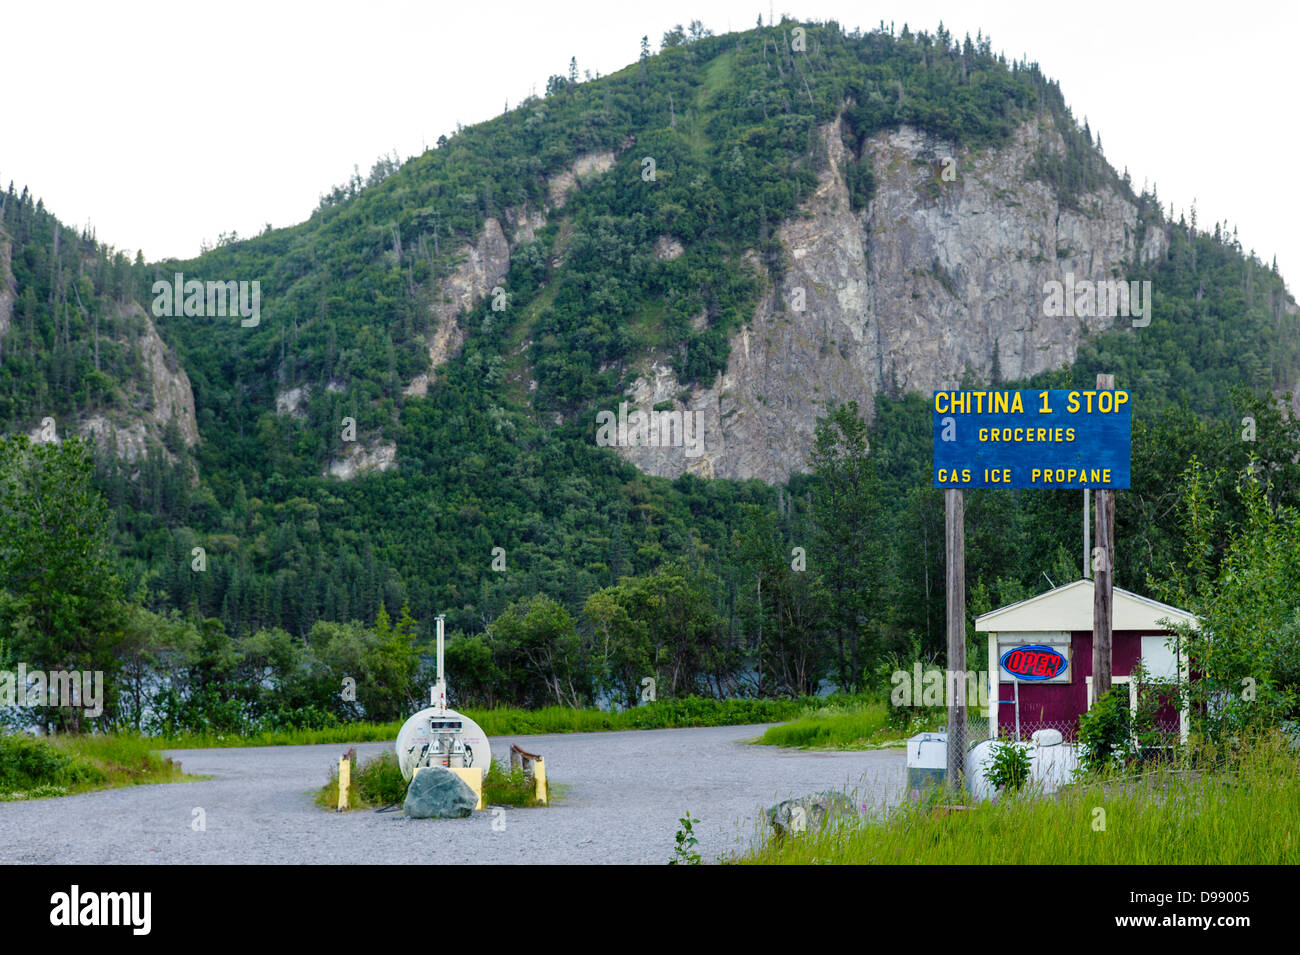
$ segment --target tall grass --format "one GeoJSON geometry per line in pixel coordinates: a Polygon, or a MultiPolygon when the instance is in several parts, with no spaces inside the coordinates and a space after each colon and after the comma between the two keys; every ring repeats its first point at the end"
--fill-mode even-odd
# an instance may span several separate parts
{"type": "Polygon", "coordinates": [[[874,698],[844,697],[831,699],[819,705],[807,707],[797,720],[768,728],[758,742],[762,744],[791,747],[830,749],[862,749],[902,740],[918,732],[936,728],[942,718],[925,710],[905,711],[903,721],[887,702],[874,698]]]}
{"type": "Polygon", "coordinates": [[[860,816],[835,820],[822,830],[805,832],[781,842],[769,837],[759,849],[735,861],[750,864],[1195,864],[1295,864],[1300,861],[1300,758],[1278,738],[1261,743],[1227,769],[1202,774],[1161,767],[1137,777],[1072,784],[1053,797],[1024,792],[958,811],[908,803],[876,819],[860,816]]]}
{"type": "MultiPolygon", "coordinates": [[[[348,795],[348,809],[374,808],[403,803],[408,783],[403,777],[395,753],[390,750],[386,750],[371,759],[353,766],[350,774],[351,782],[348,795]]],[[[337,809],[339,790],[338,764],[334,763],[330,779],[315,796],[315,802],[325,808],[337,809]]]]}
{"type": "MultiPolygon", "coordinates": [[[[542,807],[550,803],[539,803],[536,798],[536,786],[534,780],[527,777],[522,766],[517,766],[512,769],[502,767],[496,760],[492,760],[483,782],[483,797],[484,805],[506,805],[520,807],[542,807]]],[[[554,790],[554,784],[548,779],[547,790],[554,790]]]]}
{"type": "Polygon", "coordinates": [[[382,741],[393,741],[401,728],[402,722],[382,723],[356,722],[338,726],[314,729],[298,729],[268,730],[253,734],[217,733],[189,733],[155,737],[151,744],[158,749],[177,749],[329,744],[382,741]]]}
{"type": "MultiPolygon", "coordinates": [[[[620,712],[554,706],[531,710],[504,707],[491,710],[467,708],[460,711],[480,725],[488,736],[499,736],[749,724],[776,722],[793,718],[808,706],[809,700],[713,699],[687,697],[652,702],[620,712]]],[[[222,734],[187,734],[156,739],[155,748],[173,749],[242,746],[329,744],[394,740],[402,722],[382,723],[357,722],[329,728],[268,731],[246,735],[222,734]]]]}
{"type": "Polygon", "coordinates": [[[180,782],[200,778],[184,774],[180,766],[156,753],[157,741],[134,735],[93,735],[38,738],[20,734],[0,734],[0,801],[7,801],[65,795],[82,792],[148,783],[180,782]]]}

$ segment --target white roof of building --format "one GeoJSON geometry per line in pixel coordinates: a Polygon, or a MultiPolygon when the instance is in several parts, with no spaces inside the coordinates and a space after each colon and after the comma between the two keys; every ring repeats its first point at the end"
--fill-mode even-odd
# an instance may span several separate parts
{"type": "MultiPolygon", "coordinates": [[[[1031,598],[985,613],[975,619],[975,630],[981,632],[1091,631],[1093,627],[1094,586],[1092,579],[1081,579],[1031,598]]],[[[1164,630],[1168,627],[1158,622],[1163,619],[1199,628],[1197,618],[1192,614],[1174,607],[1115,587],[1113,591],[1112,630],[1164,630]]]]}

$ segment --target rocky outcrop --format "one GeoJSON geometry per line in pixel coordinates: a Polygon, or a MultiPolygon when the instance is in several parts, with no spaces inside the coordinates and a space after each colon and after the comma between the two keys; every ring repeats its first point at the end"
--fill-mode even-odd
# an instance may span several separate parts
{"type": "Polygon", "coordinates": [[[462,247],[457,254],[458,264],[443,282],[431,307],[434,320],[434,328],[428,339],[430,370],[417,376],[403,391],[407,396],[422,396],[427,393],[430,377],[437,368],[458,353],[464,340],[464,331],[458,319],[462,313],[474,307],[502,281],[509,270],[510,249],[499,221],[488,217],[476,243],[462,247]]]}
{"type": "Polygon", "coordinates": [[[161,339],[151,319],[137,303],[132,302],[120,310],[119,314],[129,314],[143,325],[143,333],[137,343],[147,372],[151,406],[148,416],[154,431],[160,433],[174,420],[186,447],[193,447],[199,440],[192,387],[188,376],[174,354],[161,339]]]}
{"type": "Polygon", "coordinates": [[[511,207],[505,210],[505,218],[510,229],[512,249],[522,243],[534,240],[536,232],[546,225],[547,217],[545,210],[539,210],[527,204],[511,207]]]}
{"type": "Polygon", "coordinates": [[[311,391],[309,384],[296,387],[277,393],[275,401],[277,415],[305,418],[307,412],[305,406],[311,391]]]}
{"type": "Polygon", "coordinates": [[[329,461],[321,476],[332,476],[344,480],[351,480],[363,474],[386,471],[396,467],[396,446],[391,442],[377,442],[367,445],[350,441],[342,455],[329,461]]]}
{"type": "MultiPolygon", "coordinates": [[[[693,389],[676,407],[699,414],[704,433],[704,453],[690,459],[677,447],[623,447],[618,451],[644,471],[671,478],[686,473],[781,482],[804,467],[817,420],[831,405],[854,399],[870,419],[875,395],[956,387],[968,367],[987,381],[997,358],[1003,379],[1023,378],[1073,361],[1082,338],[1113,323],[1114,318],[1048,318],[1044,310],[1045,285],[1072,272],[1076,280],[1121,279],[1127,263],[1161,254],[1165,237],[1157,228],[1138,236],[1136,206],[1110,186],[1083,196],[1077,210],[1064,207],[1050,187],[1031,178],[1026,168],[1042,146],[1062,152],[1065,145],[1049,120],[1024,124],[1005,148],[970,153],[906,127],[871,138],[858,158],[844,147],[839,121],[821,129],[828,159],[814,194],[778,234],[784,250],[784,275],[777,285],[751,255],[750,265],[767,279],[767,289],[750,323],[733,333],[728,368],[708,387],[693,389]],[[844,169],[854,160],[871,163],[878,188],[868,209],[852,209],[844,169]],[[956,178],[946,182],[940,174],[945,156],[955,158],[956,178]]],[[[683,389],[661,363],[649,366],[628,393],[637,406],[676,399],[683,389]]]]}
{"type": "Polygon", "coordinates": [[[505,209],[504,217],[511,234],[508,239],[500,221],[495,218],[487,218],[477,242],[460,247],[455,258],[457,264],[450,275],[443,281],[431,307],[435,326],[428,339],[430,370],[417,376],[403,389],[406,396],[423,396],[427,394],[432,374],[444,363],[458,354],[466,336],[458,318],[474,307],[504,280],[509,270],[511,253],[520,243],[533,240],[537,230],[545,226],[551,212],[561,209],[575,189],[592,176],[608,171],[614,165],[615,155],[611,150],[580,155],[569,167],[548,179],[546,207],[540,210],[526,204],[505,209]]]}
{"type": "Polygon", "coordinates": [[[133,328],[127,339],[134,338],[134,347],[144,371],[144,378],[123,381],[124,396],[117,406],[92,410],[70,424],[45,420],[28,433],[34,441],[59,441],[67,430],[90,438],[101,448],[132,464],[147,455],[151,446],[163,446],[166,457],[174,463],[175,455],[164,446],[167,432],[173,424],[184,446],[192,447],[198,443],[199,435],[190,380],[175,355],[161,339],[150,317],[137,302],[120,303],[117,309],[118,325],[133,328]]]}
{"type": "Polygon", "coordinates": [[[584,180],[593,175],[608,171],[614,164],[615,154],[611,151],[582,154],[574,160],[570,167],[552,177],[548,183],[548,192],[551,209],[561,209],[571,194],[584,180]]]}
{"type": "Polygon", "coordinates": [[[662,235],[657,240],[655,246],[655,257],[659,260],[672,260],[681,256],[685,249],[678,240],[669,235],[662,235]]]}

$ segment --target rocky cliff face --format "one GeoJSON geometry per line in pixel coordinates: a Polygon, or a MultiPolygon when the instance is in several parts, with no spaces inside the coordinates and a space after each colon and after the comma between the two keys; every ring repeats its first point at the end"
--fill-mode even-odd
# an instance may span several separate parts
{"type": "Polygon", "coordinates": [[[434,329],[428,340],[430,371],[419,375],[403,390],[405,395],[424,396],[427,392],[431,374],[449,359],[459,353],[465,336],[458,317],[475,306],[503,280],[509,269],[510,248],[498,219],[488,218],[476,244],[463,246],[457,254],[458,264],[441,285],[431,306],[434,319],[434,329]]]}
{"type": "Polygon", "coordinates": [[[330,461],[321,476],[331,476],[344,480],[351,480],[359,476],[373,472],[384,472],[396,466],[396,447],[394,443],[377,440],[368,444],[350,443],[344,453],[330,461]]]}
{"type": "MultiPolygon", "coordinates": [[[[119,303],[117,310],[119,325],[134,326],[134,346],[144,371],[143,377],[124,382],[125,396],[118,407],[91,410],[71,424],[70,431],[93,439],[100,447],[131,463],[147,455],[150,445],[163,445],[167,430],[174,423],[184,446],[193,447],[199,440],[192,388],[188,376],[172,351],[161,339],[150,317],[137,302],[119,303]]],[[[33,441],[58,440],[69,426],[58,421],[53,428],[40,424],[28,433],[33,441]]],[[[168,458],[174,460],[171,451],[164,451],[168,458]]]]}
{"type": "MultiPolygon", "coordinates": [[[[165,435],[173,422],[185,447],[197,445],[199,438],[191,381],[173,351],[162,341],[148,313],[134,300],[116,304],[116,340],[132,347],[143,371],[143,376],[122,382],[122,395],[112,408],[88,408],[74,421],[59,421],[47,416],[27,432],[33,442],[58,441],[66,434],[77,434],[91,439],[103,449],[131,463],[145,456],[150,445],[165,446],[165,435]]],[[[12,321],[14,304],[20,291],[12,271],[12,241],[4,230],[0,228],[0,360],[4,354],[5,338],[12,321]]],[[[171,451],[164,450],[169,459],[175,459],[171,451]]],[[[109,333],[101,329],[102,337],[109,333]]]]}
{"type": "Polygon", "coordinates": [[[457,265],[441,285],[432,305],[435,327],[428,340],[431,369],[415,378],[404,390],[405,395],[424,396],[427,392],[431,375],[445,362],[459,353],[466,336],[458,318],[485,298],[504,280],[509,270],[511,253],[520,243],[532,240],[537,229],[544,227],[550,214],[561,209],[574,190],[590,177],[608,171],[614,164],[614,152],[606,151],[579,155],[569,167],[552,177],[547,184],[548,200],[540,210],[526,204],[505,210],[506,223],[511,232],[508,239],[499,219],[488,218],[476,243],[462,246],[456,254],[457,265]]]}
{"type": "MultiPolygon", "coordinates": [[[[614,164],[614,153],[608,151],[579,155],[569,167],[552,177],[547,184],[547,199],[541,209],[526,205],[505,210],[505,226],[496,218],[487,218],[476,242],[462,246],[455,255],[455,267],[439,285],[430,304],[434,327],[427,340],[430,370],[415,377],[402,391],[407,397],[425,397],[436,370],[459,353],[466,336],[460,317],[472,309],[503,283],[510,267],[511,253],[520,243],[532,240],[537,229],[544,227],[550,214],[562,209],[570,195],[589,177],[608,171],[614,164]]],[[[328,462],[323,473],[347,480],[369,472],[388,470],[396,465],[396,448],[391,442],[382,442],[368,448],[352,447],[347,453],[328,462]]],[[[282,392],[277,398],[277,414],[302,414],[301,407],[306,396],[305,385],[282,392]]]]}
{"type": "MultiPolygon", "coordinates": [[[[1003,378],[1021,378],[1074,361],[1081,339],[1117,320],[1104,315],[1088,319],[1044,317],[1045,283],[1073,274],[1076,281],[1121,279],[1130,263],[1160,254],[1165,236],[1157,228],[1138,236],[1136,206],[1109,187],[1081,197],[1080,211],[1064,208],[1049,187],[1031,179],[1026,169],[1042,144],[1063,153],[1060,137],[1047,120],[1025,124],[1006,147],[972,154],[906,127],[869,139],[860,160],[871,163],[878,188],[868,209],[852,210],[845,174],[849,156],[839,121],[821,129],[828,161],[814,195],[780,231],[786,273],[778,284],[771,280],[750,324],[733,335],[728,367],[709,388],[696,388],[678,409],[696,414],[704,435],[704,452],[690,457],[681,446],[623,447],[618,451],[644,471],[672,478],[689,471],[705,476],[783,481],[803,466],[817,420],[833,404],[854,399],[870,418],[874,395],[955,387],[968,367],[987,380],[996,354],[1003,378]],[[955,177],[942,177],[945,156],[955,177]]],[[[653,364],[630,390],[629,401],[646,410],[679,394],[679,385],[664,364],[653,364]]]]}

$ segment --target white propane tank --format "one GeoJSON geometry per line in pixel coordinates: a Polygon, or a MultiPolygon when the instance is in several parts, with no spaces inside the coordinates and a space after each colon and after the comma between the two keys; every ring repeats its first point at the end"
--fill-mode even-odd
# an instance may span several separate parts
{"type": "Polygon", "coordinates": [[[471,719],[446,707],[446,683],[443,672],[444,656],[444,616],[440,614],[437,618],[437,678],[431,692],[431,705],[408,718],[401,728],[395,743],[395,751],[403,777],[409,781],[417,767],[444,766],[451,768],[480,768],[486,776],[491,758],[490,744],[483,730],[471,719]]]}
{"type": "Polygon", "coordinates": [[[490,764],[490,745],[484,731],[472,720],[453,710],[434,706],[423,709],[409,718],[399,732],[395,746],[397,758],[404,778],[409,780],[416,765],[449,765],[453,767],[481,768],[486,775],[490,764]],[[456,741],[463,745],[463,756],[453,752],[456,741]]]}

